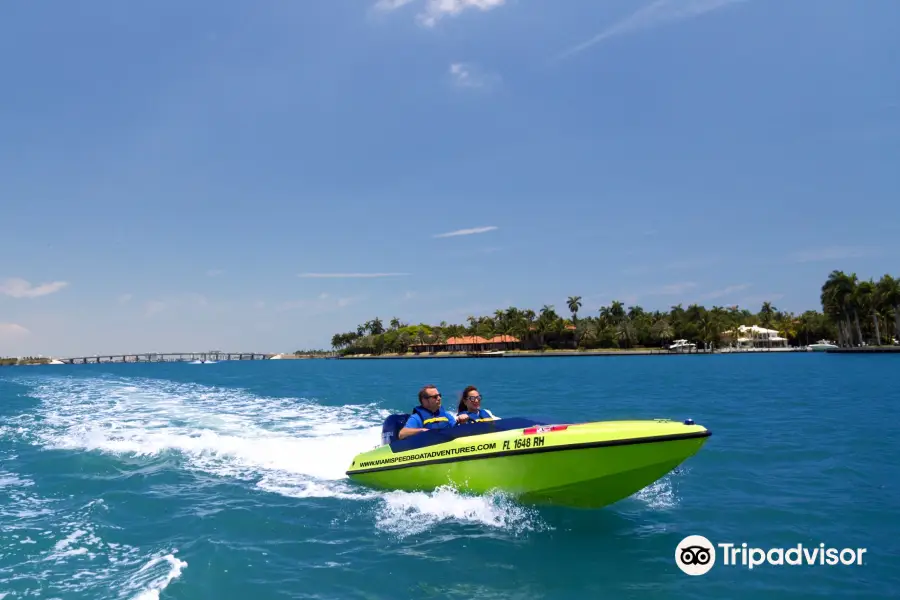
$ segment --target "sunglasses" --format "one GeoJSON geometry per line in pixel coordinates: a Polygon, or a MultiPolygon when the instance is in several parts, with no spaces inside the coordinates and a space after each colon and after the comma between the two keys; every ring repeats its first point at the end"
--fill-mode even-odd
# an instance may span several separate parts
{"type": "Polygon", "coordinates": [[[438,394],[424,396],[428,399],[433,399],[442,398],[442,394],[438,393],[438,394]]]}
{"type": "Polygon", "coordinates": [[[480,401],[482,400],[482,396],[480,395],[476,396],[468,396],[467,395],[466,400],[473,401],[480,401]]]}

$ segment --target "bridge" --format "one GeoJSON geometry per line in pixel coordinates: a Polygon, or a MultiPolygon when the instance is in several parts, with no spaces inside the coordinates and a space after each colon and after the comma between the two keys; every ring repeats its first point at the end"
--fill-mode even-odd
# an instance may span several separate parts
{"type": "Polygon", "coordinates": [[[152,362],[192,362],[200,360],[205,361],[261,360],[271,359],[276,354],[272,353],[209,351],[211,352],[177,352],[155,353],[123,354],[112,354],[65,358],[55,359],[65,364],[129,363],[152,362]]]}

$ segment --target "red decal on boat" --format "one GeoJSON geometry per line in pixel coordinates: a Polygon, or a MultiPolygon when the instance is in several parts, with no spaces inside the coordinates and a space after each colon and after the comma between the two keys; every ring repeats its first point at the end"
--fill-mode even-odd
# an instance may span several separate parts
{"type": "Polygon", "coordinates": [[[526,435],[566,430],[569,425],[554,425],[550,426],[539,426],[528,428],[523,430],[523,433],[526,435]]]}

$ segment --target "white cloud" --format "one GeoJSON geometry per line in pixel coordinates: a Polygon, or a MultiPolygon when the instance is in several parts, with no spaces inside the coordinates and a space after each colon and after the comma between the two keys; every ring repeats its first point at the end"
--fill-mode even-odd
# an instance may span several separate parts
{"type": "Polygon", "coordinates": [[[379,0],[375,5],[375,9],[387,11],[398,9],[416,0],[379,0]]]}
{"type": "Polygon", "coordinates": [[[298,277],[303,278],[376,278],[393,277],[408,276],[410,273],[386,272],[377,272],[373,273],[303,273],[298,275],[298,277]]]}
{"type": "Polygon", "coordinates": [[[457,62],[451,64],[448,69],[448,72],[454,85],[464,88],[486,88],[499,81],[499,76],[488,74],[475,65],[466,63],[457,62]]]}
{"type": "Polygon", "coordinates": [[[454,63],[449,66],[449,71],[455,83],[461,86],[479,86],[478,82],[473,80],[471,75],[470,68],[462,63],[454,63]]]}
{"type": "Polygon", "coordinates": [[[424,25],[428,27],[432,27],[441,19],[446,16],[457,16],[462,12],[469,9],[477,9],[483,12],[496,8],[505,4],[505,0],[429,0],[423,13],[418,16],[418,20],[424,25]]]}
{"type": "Polygon", "coordinates": [[[58,281],[43,283],[39,285],[33,285],[26,280],[19,278],[9,278],[0,283],[0,293],[16,298],[33,298],[42,296],[52,294],[61,290],[67,286],[68,282],[62,281],[58,281]]]}
{"type": "Polygon", "coordinates": [[[491,231],[497,230],[498,226],[487,226],[483,227],[478,227],[458,230],[434,235],[433,238],[442,238],[460,236],[464,236],[485,233],[491,231]]]}
{"type": "Polygon", "coordinates": [[[557,57],[562,58],[573,55],[610,38],[635,32],[669,22],[697,17],[729,5],[743,2],[748,0],[656,0],[603,30],[591,38],[568,49],[557,57]]]}
{"type": "Polygon", "coordinates": [[[17,338],[29,335],[31,332],[26,328],[18,324],[12,323],[0,323],[0,339],[10,339],[17,338]]]}
{"type": "MultiPolygon", "coordinates": [[[[424,8],[417,16],[417,20],[426,27],[433,27],[441,18],[456,16],[469,9],[477,9],[483,12],[496,8],[505,4],[506,0],[427,0],[424,8]]],[[[389,11],[397,10],[416,0],[379,0],[375,5],[376,10],[389,11]]]]}

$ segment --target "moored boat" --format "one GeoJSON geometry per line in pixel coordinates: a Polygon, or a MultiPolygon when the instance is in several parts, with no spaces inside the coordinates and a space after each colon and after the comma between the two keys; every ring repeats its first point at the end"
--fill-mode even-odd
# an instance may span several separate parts
{"type": "Polygon", "coordinates": [[[822,352],[826,351],[830,349],[836,349],[839,347],[831,342],[831,341],[823,339],[824,340],[820,340],[815,344],[810,344],[807,348],[808,351],[817,352],[822,352]]]}
{"type": "Polygon", "coordinates": [[[508,418],[419,433],[402,440],[394,439],[408,415],[392,415],[384,422],[382,446],[356,456],[346,473],[350,479],[375,488],[408,491],[427,491],[449,484],[458,490],[474,493],[505,492],[523,503],[559,505],[582,508],[601,508],[627,497],[655,482],[697,452],[712,432],[688,419],[682,423],[665,419],[557,424],[525,418],[508,418]]]}

